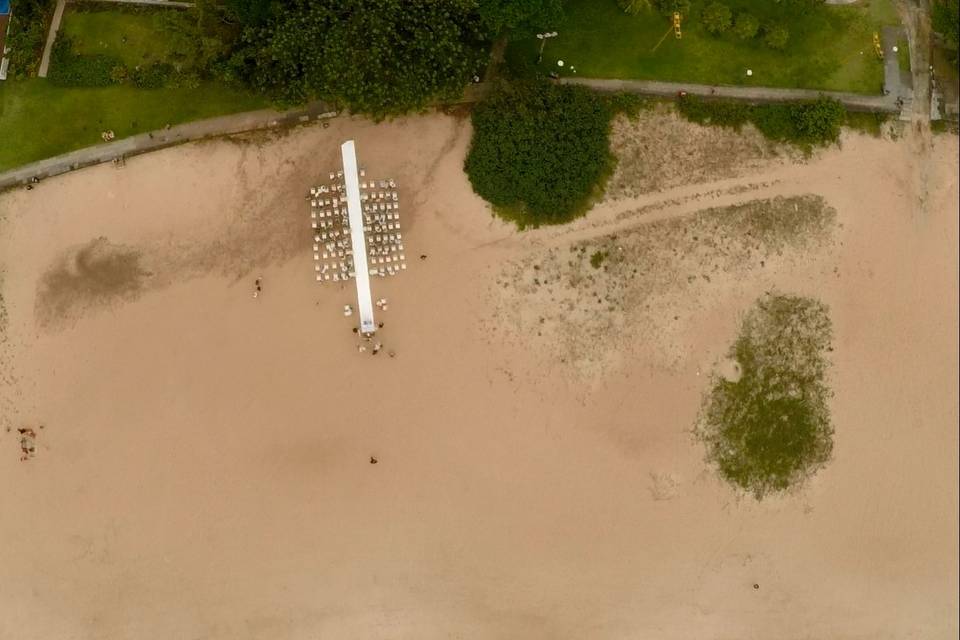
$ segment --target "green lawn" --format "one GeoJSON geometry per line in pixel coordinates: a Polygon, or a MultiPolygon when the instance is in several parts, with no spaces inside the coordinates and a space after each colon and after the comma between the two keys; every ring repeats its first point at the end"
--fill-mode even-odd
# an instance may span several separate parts
{"type": "MultiPolygon", "coordinates": [[[[265,99],[219,83],[204,83],[196,88],[139,89],[130,83],[100,88],[57,87],[45,79],[0,82],[0,171],[102,142],[100,135],[103,130],[110,129],[120,138],[174,124],[226,114],[263,108],[269,105],[265,99]]],[[[118,57],[130,68],[150,62],[167,60],[173,54],[170,34],[161,29],[161,22],[172,9],[150,10],[126,7],[116,10],[88,10],[69,9],[61,29],[72,39],[74,48],[79,55],[106,54],[118,57]]]]}
{"type": "MultiPolygon", "coordinates": [[[[106,11],[69,11],[64,19],[62,32],[70,36],[76,52],[81,55],[106,54],[119,58],[130,68],[146,63],[165,60],[168,56],[167,39],[163,37],[157,24],[161,17],[156,11],[137,13],[106,11]]],[[[176,9],[163,9],[169,11],[176,9]]]]}
{"type": "Polygon", "coordinates": [[[195,89],[172,89],[140,90],[128,85],[103,88],[58,88],[42,78],[23,81],[8,80],[0,85],[0,171],[79,148],[101,143],[100,134],[104,129],[112,129],[118,138],[161,128],[165,125],[266,107],[265,99],[217,84],[208,84],[195,89]]]}
{"type": "MultiPolygon", "coordinates": [[[[542,72],[559,70],[556,61],[561,58],[566,65],[561,73],[568,75],[572,64],[578,76],[669,81],[715,84],[791,87],[879,94],[883,79],[883,66],[873,53],[872,36],[881,24],[897,22],[891,0],[876,0],[852,6],[827,6],[781,21],[790,29],[790,38],[785,51],[777,52],[765,47],[760,36],[744,43],[729,33],[719,37],[709,35],[699,24],[699,17],[706,0],[692,0],[691,14],[683,23],[683,36],[678,41],[671,33],[656,51],[652,49],[670,29],[670,20],[653,11],[629,17],[619,9],[615,0],[568,0],[565,23],[557,28],[559,36],[548,41],[540,68],[542,72]],[[753,69],[753,77],[747,77],[746,69],[753,69]]],[[[539,40],[528,38],[511,43],[508,52],[508,61],[513,69],[528,69],[536,58],[539,40]]],[[[764,0],[724,0],[734,13],[746,11],[759,18],[761,23],[776,17],[780,4],[764,0]]]]}

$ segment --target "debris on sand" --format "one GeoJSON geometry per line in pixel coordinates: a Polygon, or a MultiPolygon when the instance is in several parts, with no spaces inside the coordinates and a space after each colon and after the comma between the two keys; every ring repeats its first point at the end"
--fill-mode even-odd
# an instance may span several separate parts
{"type": "Polygon", "coordinates": [[[24,461],[35,456],[36,450],[36,432],[31,428],[18,428],[18,432],[20,435],[21,461],[24,461]]]}

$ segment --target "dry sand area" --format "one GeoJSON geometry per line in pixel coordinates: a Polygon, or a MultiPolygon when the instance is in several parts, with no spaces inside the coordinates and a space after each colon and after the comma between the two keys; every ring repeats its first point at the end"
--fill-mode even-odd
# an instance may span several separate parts
{"type": "Polygon", "coordinates": [[[920,159],[912,142],[846,134],[840,146],[805,160],[774,154],[756,138],[700,129],[657,113],[617,126],[618,169],[609,198],[573,225],[519,233],[494,218],[462,174],[470,122],[438,113],[376,125],[356,118],[273,136],[189,145],[75,173],[0,196],[3,315],[0,459],[0,640],[557,639],[858,640],[948,639],[958,634],[958,188],[957,137],[936,137],[920,159]],[[720,481],[691,434],[704,392],[752,302],[767,290],[814,296],[829,305],[835,331],[830,378],[835,436],[834,459],[803,488],[757,503],[720,481]],[[368,175],[394,177],[400,185],[409,267],[399,278],[374,280],[374,295],[388,299],[381,355],[360,354],[342,306],[353,299],[353,287],[314,283],[306,191],[336,165],[339,143],[353,137],[368,175]],[[21,462],[19,428],[35,429],[36,454],[21,462]],[[654,130],[667,124],[672,145],[658,144],[654,130]],[[265,285],[260,298],[251,296],[258,275],[265,285]]]}

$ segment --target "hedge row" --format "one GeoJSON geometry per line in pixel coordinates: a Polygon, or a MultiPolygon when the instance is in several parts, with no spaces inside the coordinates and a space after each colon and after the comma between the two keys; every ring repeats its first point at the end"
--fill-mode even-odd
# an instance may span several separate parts
{"type": "Polygon", "coordinates": [[[136,87],[146,89],[155,89],[175,84],[190,84],[184,78],[180,78],[172,64],[156,62],[138,67],[131,70],[126,67],[122,60],[116,57],[102,54],[90,55],[77,55],[69,37],[62,35],[57,39],[52,51],[50,71],[48,77],[52,84],[67,87],[103,87],[130,82],[136,87]]]}
{"type": "Polygon", "coordinates": [[[750,122],[769,139],[798,144],[802,146],[825,145],[836,141],[846,117],[846,111],[840,103],[830,98],[822,97],[815,100],[781,104],[751,105],[737,102],[706,100],[693,96],[683,96],[678,101],[678,112],[692,122],[728,127],[737,129],[750,122]]]}

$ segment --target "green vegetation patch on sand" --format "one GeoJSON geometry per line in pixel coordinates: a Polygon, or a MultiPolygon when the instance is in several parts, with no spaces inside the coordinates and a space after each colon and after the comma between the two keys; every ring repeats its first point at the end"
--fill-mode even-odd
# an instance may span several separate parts
{"type": "Polygon", "coordinates": [[[832,327],[826,306],[813,299],[787,295],[767,294],[745,316],[739,336],[729,352],[725,370],[714,377],[695,432],[706,446],[708,461],[715,465],[723,479],[758,498],[797,486],[827,463],[831,457],[833,431],[828,406],[830,392],[825,383],[828,362],[825,356],[831,349],[832,327]]]}
{"type": "Polygon", "coordinates": [[[896,24],[891,0],[874,0],[849,6],[823,6],[784,15],[784,3],[761,0],[725,0],[735,17],[742,12],[756,16],[762,25],[773,20],[789,28],[789,40],[781,52],[765,46],[762,35],[741,41],[731,31],[715,37],[707,32],[700,19],[708,0],[691,0],[690,15],[685,18],[679,41],[671,33],[654,52],[654,47],[670,29],[670,20],[651,8],[627,16],[613,0],[570,0],[566,5],[566,20],[555,29],[560,34],[546,42],[542,64],[534,66],[540,41],[535,38],[518,39],[508,48],[508,61],[516,73],[557,71],[568,76],[572,65],[578,76],[753,86],[790,87],[878,94],[882,90],[883,66],[873,53],[872,36],[884,24],[896,24]],[[564,68],[557,67],[557,60],[564,60],[564,68]]]}
{"type": "Polygon", "coordinates": [[[109,128],[119,138],[162,128],[166,125],[267,107],[265,99],[217,83],[206,83],[195,89],[173,89],[141,90],[128,85],[99,88],[59,88],[43,79],[0,82],[0,171],[84,147],[101,143],[100,133],[109,128]]]}

